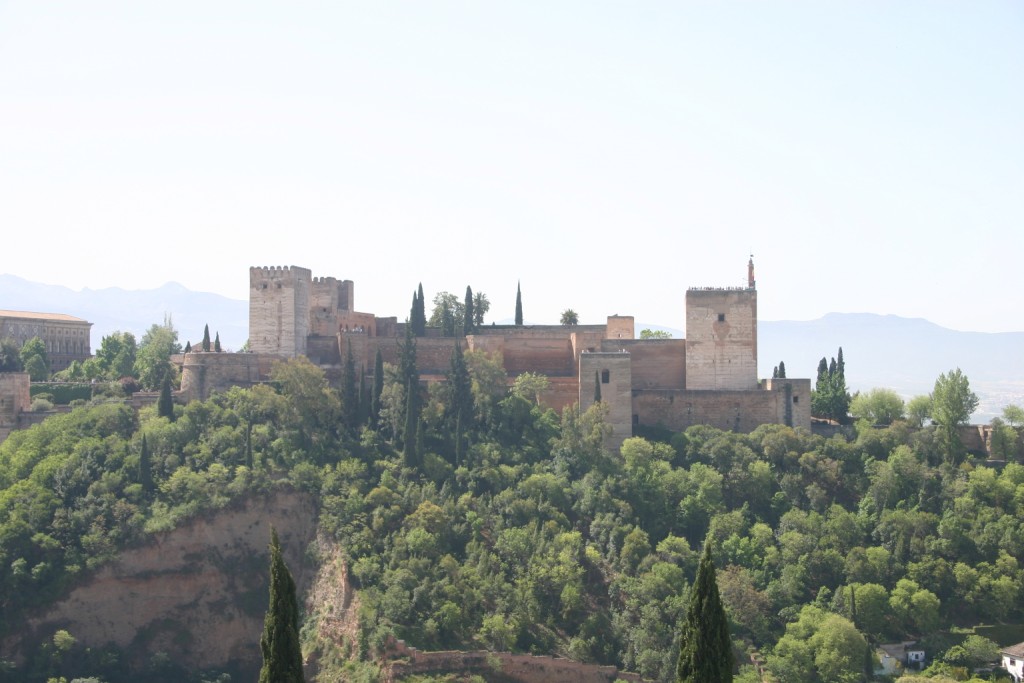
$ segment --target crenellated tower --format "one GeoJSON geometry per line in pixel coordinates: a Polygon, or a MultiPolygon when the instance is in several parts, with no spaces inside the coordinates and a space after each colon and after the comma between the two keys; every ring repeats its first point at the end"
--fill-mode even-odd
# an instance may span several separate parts
{"type": "Polygon", "coordinates": [[[689,288],[686,294],[686,390],[720,390],[743,391],[756,390],[759,385],[757,375],[757,294],[755,286],[752,256],[748,266],[747,287],[717,288],[713,287],[689,288]]]}
{"type": "Polygon", "coordinates": [[[250,267],[249,347],[251,352],[270,354],[286,357],[294,357],[306,354],[308,337],[310,333],[310,311],[312,274],[309,269],[293,266],[289,267],[250,267]]]}

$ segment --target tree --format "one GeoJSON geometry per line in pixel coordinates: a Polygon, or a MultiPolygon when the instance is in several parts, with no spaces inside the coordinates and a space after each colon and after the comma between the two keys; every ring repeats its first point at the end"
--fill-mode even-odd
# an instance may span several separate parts
{"type": "Polygon", "coordinates": [[[19,352],[19,356],[24,372],[29,373],[32,382],[45,381],[49,377],[50,367],[45,344],[39,337],[34,337],[23,344],[19,352]]]}
{"type": "Polygon", "coordinates": [[[159,416],[167,418],[172,421],[174,420],[174,412],[170,378],[169,374],[165,376],[161,384],[161,392],[158,400],[157,407],[159,416]]]}
{"type": "Polygon", "coordinates": [[[523,326],[523,319],[522,300],[520,283],[517,283],[517,291],[515,309],[515,326],[523,326]]]}
{"type": "Polygon", "coordinates": [[[600,403],[602,399],[600,376],[599,371],[595,370],[595,378],[594,401],[596,403],[600,403]]]}
{"type": "Polygon", "coordinates": [[[932,419],[940,428],[946,450],[948,461],[953,462],[963,451],[958,429],[962,425],[966,425],[979,403],[978,397],[970,388],[969,379],[957,368],[946,373],[940,374],[935,383],[932,394],[932,419]]]}
{"type": "Polygon", "coordinates": [[[272,526],[270,550],[270,600],[260,644],[263,660],[259,678],[259,683],[304,683],[299,633],[299,616],[295,584],[283,558],[276,530],[272,526]]]}
{"type": "Polygon", "coordinates": [[[1024,426],[1024,409],[1014,404],[1009,404],[1003,408],[1002,416],[1005,422],[1015,429],[1024,426]]]}
{"type": "Polygon", "coordinates": [[[732,681],[734,660],[728,622],[718,591],[711,551],[710,535],[705,542],[704,550],[690,594],[690,601],[680,637],[680,652],[677,668],[677,680],[686,683],[715,683],[732,681]]]}
{"type": "Polygon", "coordinates": [[[464,303],[464,308],[463,331],[464,335],[472,334],[474,330],[474,322],[475,318],[473,309],[474,305],[473,293],[471,287],[467,285],[464,303]]]}
{"type": "Polygon", "coordinates": [[[474,293],[473,304],[474,328],[479,329],[484,324],[484,317],[489,310],[490,306],[489,300],[486,294],[481,292],[474,293]]]}
{"type": "Polygon", "coordinates": [[[219,337],[219,330],[216,334],[214,342],[214,351],[218,353],[222,351],[221,343],[219,337]]]}
{"type": "Polygon", "coordinates": [[[546,375],[530,372],[524,372],[515,378],[511,391],[512,394],[539,404],[541,395],[548,389],[549,381],[546,375]]]}
{"type": "Polygon", "coordinates": [[[186,341],[186,344],[183,351],[186,354],[191,353],[192,349],[190,341],[186,341]]]}
{"type": "Polygon", "coordinates": [[[374,427],[378,427],[381,409],[381,401],[384,388],[384,368],[382,352],[378,345],[375,358],[373,384],[371,399],[370,416],[371,423],[374,427]]]}
{"type": "Polygon", "coordinates": [[[989,447],[992,457],[1003,460],[1009,460],[1016,454],[1017,448],[1017,431],[1011,426],[1007,424],[1000,417],[993,417],[990,423],[991,427],[991,433],[989,439],[989,447]]]}
{"type": "Polygon", "coordinates": [[[134,367],[136,375],[145,389],[150,390],[155,390],[160,387],[165,376],[173,376],[173,368],[170,362],[170,356],[181,352],[181,346],[178,342],[178,333],[174,328],[169,316],[162,325],[154,324],[144,335],[137,352],[134,367]]]}
{"type": "Polygon", "coordinates": [[[904,417],[905,411],[903,399],[893,390],[884,388],[874,388],[866,393],[860,393],[854,397],[850,404],[850,412],[856,419],[865,419],[875,425],[889,425],[893,422],[904,417]]]}
{"type": "Polygon", "coordinates": [[[23,368],[20,358],[19,351],[17,344],[12,338],[3,338],[0,342],[0,372],[21,372],[23,368]]]}
{"type": "Polygon", "coordinates": [[[912,398],[906,405],[905,413],[909,423],[916,427],[920,428],[924,426],[924,421],[931,418],[932,410],[932,399],[930,395],[919,395],[912,398]]]}
{"type": "Polygon", "coordinates": [[[576,326],[578,323],[578,314],[572,309],[565,309],[562,313],[560,319],[560,324],[564,326],[576,326]]]}
{"type": "Polygon", "coordinates": [[[835,357],[828,363],[824,357],[819,361],[816,384],[811,396],[811,407],[812,415],[842,423],[846,423],[847,419],[851,397],[846,388],[845,375],[845,365],[841,346],[838,353],[838,361],[835,357]]]}
{"type": "Polygon", "coordinates": [[[640,332],[640,339],[644,340],[657,339],[672,339],[672,334],[664,330],[655,330],[648,328],[646,328],[640,332]]]}
{"type": "Polygon", "coordinates": [[[204,332],[201,347],[203,352],[209,352],[211,349],[211,343],[208,325],[207,323],[204,327],[204,332]]]}
{"type": "Polygon", "coordinates": [[[359,394],[357,389],[355,361],[350,339],[346,344],[347,351],[342,371],[341,400],[342,419],[346,430],[350,435],[355,435],[359,420],[359,394]]]}
{"type": "Polygon", "coordinates": [[[143,434],[140,448],[139,463],[139,481],[144,491],[149,492],[153,490],[153,483],[151,467],[151,455],[147,443],[146,435],[143,434]]]}
{"type": "Polygon", "coordinates": [[[457,296],[446,291],[436,294],[433,301],[434,305],[428,324],[431,327],[441,328],[444,336],[450,337],[455,336],[456,321],[463,321],[465,317],[464,304],[457,296]]]}
{"type": "Polygon", "coordinates": [[[786,379],[786,370],[785,366],[784,361],[780,361],[779,365],[777,367],[778,371],[777,378],[782,379],[786,379]]]}

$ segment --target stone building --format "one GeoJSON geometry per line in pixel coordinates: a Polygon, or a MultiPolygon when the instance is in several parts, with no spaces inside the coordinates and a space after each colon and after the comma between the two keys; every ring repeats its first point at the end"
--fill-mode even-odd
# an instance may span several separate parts
{"type": "Polygon", "coordinates": [[[80,318],[63,314],[0,310],[0,339],[10,338],[14,340],[19,348],[26,342],[37,336],[44,342],[52,373],[66,369],[75,360],[84,361],[91,357],[90,330],[92,324],[80,318]]]}
{"type": "MultiPolygon", "coordinates": [[[[601,325],[486,326],[466,337],[444,338],[437,329],[417,339],[417,361],[423,381],[441,381],[448,369],[454,344],[466,350],[483,351],[500,359],[511,381],[526,370],[548,376],[549,388],[540,400],[558,410],[577,402],[583,410],[593,404],[599,383],[601,400],[608,406],[614,442],[621,443],[637,425],[659,426],[678,431],[699,423],[746,433],[767,422],[810,429],[811,379],[757,379],[757,294],[751,261],[746,288],[690,288],[685,295],[686,339],[637,340],[632,316],[611,316],[601,325]]],[[[372,374],[377,350],[386,362],[397,363],[405,326],[394,318],[355,311],[353,281],[313,277],[309,269],[293,267],[250,268],[250,354],[185,354],[182,361],[182,388],[188,398],[201,398],[232,385],[250,385],[265,378],[273,360],[303,355],[326,370],[329,378],[340,378],[341,360],[350,347],[361,371],[372,374]]]]}
{"type": "Polygon", "coordinates": [[[30,376],[26,373],[4,372],[0,374],[0,444],[4,441],[11,432],[21,427],[21,416],[29,409],[31,401],[30,394],[30,376]]]}

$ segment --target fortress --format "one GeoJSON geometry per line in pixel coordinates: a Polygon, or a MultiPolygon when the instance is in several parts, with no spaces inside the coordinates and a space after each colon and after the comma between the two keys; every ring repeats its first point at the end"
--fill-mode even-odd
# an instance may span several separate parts
{"type": "MultiPolygon", "coordinates": [[[[690,288],[685,297],[686,339],[635,339],[633,317],[615,315],[598,325],[489,325],[465,336],[444,338],[438,329],[427,329],[427,335],[417,338],[417,363],[424,382],[441,381],[449,367],[453,344],[460,344],[465,351],[482,351],[500,359],[510,383],[520,374],[528,371],[548,376],[549,389],[539,398],[557,411],[577,402],[582,410],[594,403],[595,384],[599,382],[601,400],[608,405],[615,444],[632,435],[634,425],[659,426],[679,432],[696,423],[746,433],[763,424],[782,424],[810,429],[811,379],[757,379],[757,294],[751,260],[746,287],[690,288]]],[[[183,394],[187,400],[206,398],[210,393],[235,385],[248,386],[266,379],[274,360],[304,356],[324,369],[332,382],[340,379],[343,351],[351,347],[358,370],[371,377],[378,349],[386,362],[397,363],[406,322],[355,311],[354,282],[330,277],[313,277],[309,268],[293,267],[250,267],[249,326],[249,353],[191,353],[181,356],[183,394]]]]}

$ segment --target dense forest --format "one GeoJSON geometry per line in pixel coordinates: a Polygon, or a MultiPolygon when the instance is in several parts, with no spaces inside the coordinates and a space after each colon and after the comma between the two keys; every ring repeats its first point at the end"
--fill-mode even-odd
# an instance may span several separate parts
{"type": "MultiPolygon", "coordinates": [[[[0,448],[0,630],[14,629],[21,616],[49,602],[126,546],[253,492],[283,486],[309,491],[318,500],[321,527],[342,546],[362,603],[357,643],[318,642],[308,617],[302,632],[305,655],[316,654],[326,680],[376,680],[375,658],[391,634],[423,649],[486,649],[557,654],[585,662],[609,663],[658,682],[674,679],[678,631],[705,538],[710,540],[737,657],[737,681],[758,681],[747,654],[758,649],[776,679],[784,683],[866,681],[874,644],[909,638],[922,641],[934,680],[964,680],[994,656],[994,632],[973,632],[978,623],[1017,624],[1024,581],[1024,465],[982,462],[951,443],[948,430],[895,420],[883,428],[864,420],[829,439],[773,424],[744,435],[697,425],[679,434],[650,428],[611,452],[602,404],[559,415],[537,403],[544,377],[524,374],[509,391],[501,365],[484,354],[453,350],[448,382],[425,386],[416,373],[415,340],[409,337],[397,366],[379,364],[369,383],[347,357],[340,388],[330,389],[322,371],[303,359],[280,362],[267,385],[227,391],[203,402],[134,411],[115,398],[98,398],[11,436],[0,448]]],[[[22,668],[0,661],[0,681],[135,680],[114,650],[83,651],[68,632],[57,632],[22,668]]],[[[223,673],[187,671],[164,662],[145,674],[146,680],[225,680],[223,673]]]]}

